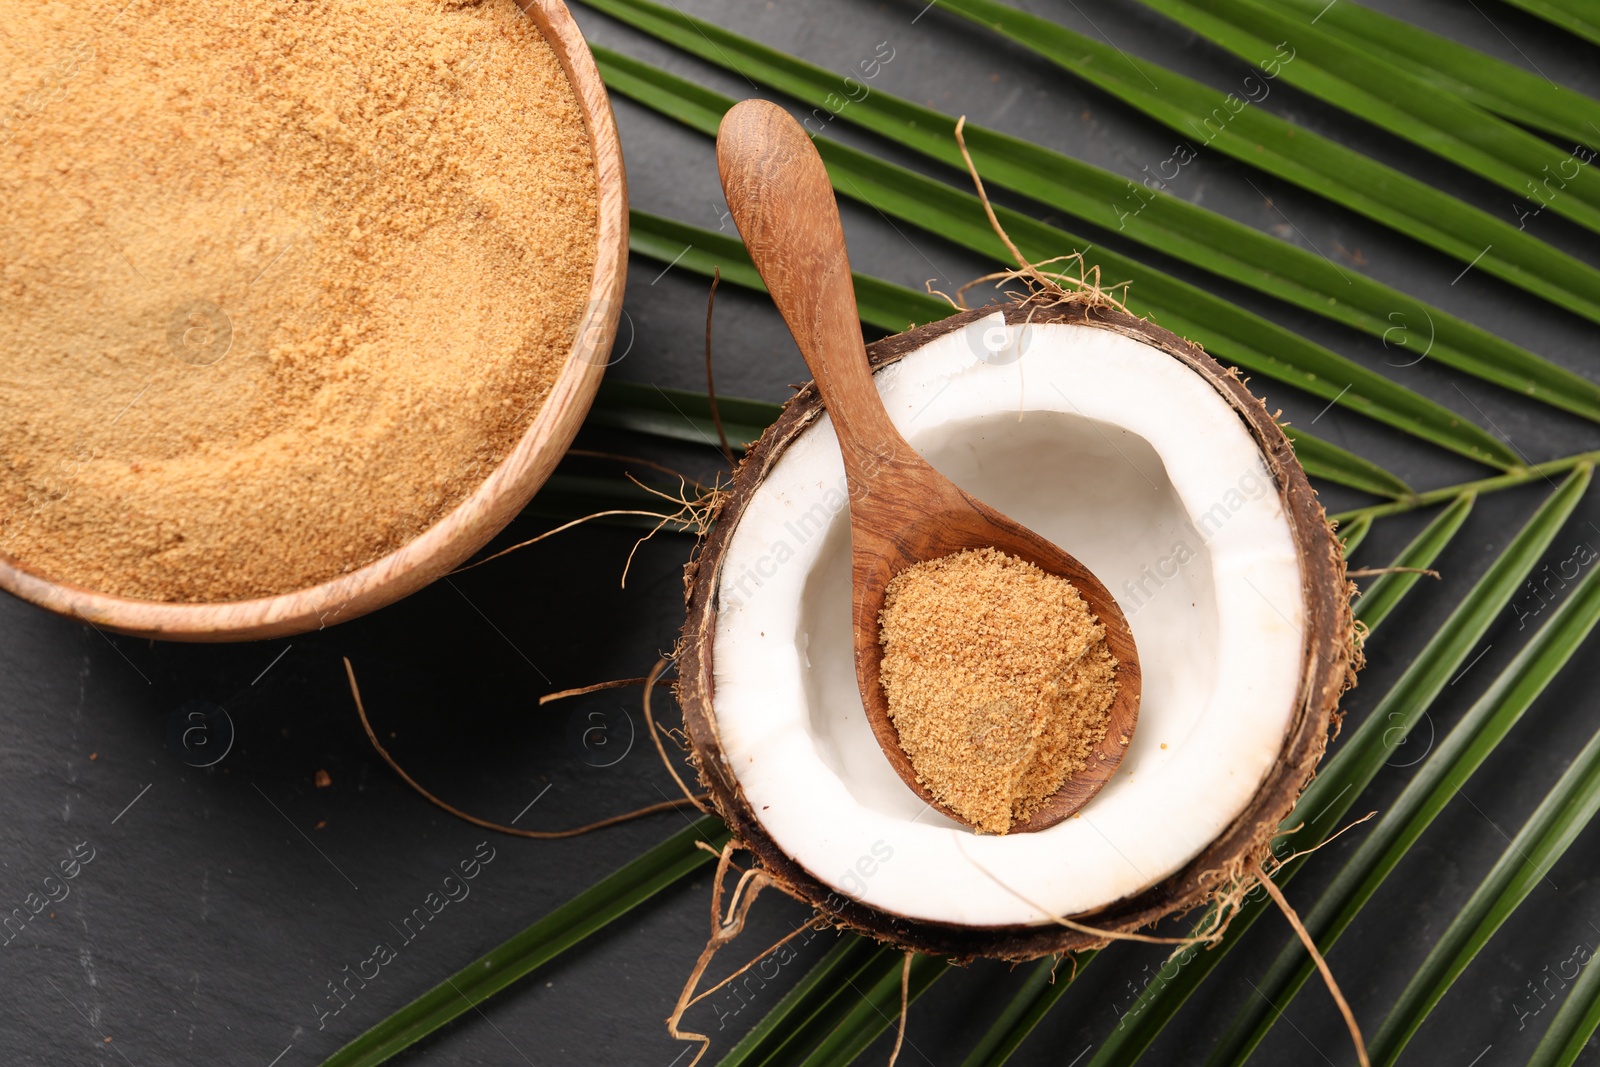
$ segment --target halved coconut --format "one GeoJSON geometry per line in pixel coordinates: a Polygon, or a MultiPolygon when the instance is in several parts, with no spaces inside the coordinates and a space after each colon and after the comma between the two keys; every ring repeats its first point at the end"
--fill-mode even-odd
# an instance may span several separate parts
{"type": "Polygon", "coordinates": [[[836,439],[813,385],[802,389],[746,458],[690,570],[678,692],[700,777],[737,837],[772,874],[839,924],[923,952],[1020,958],[1093,946],[1104,940],[1052,921],[1061,916],[1102,931],[1128,931],[1200,902],[1249,868],[1290,808],[1325,748],[1338,699],[1351,680],[1355,648],[1342,553],[1282,430],[1239,380],[1190,343],[1143,320],[1101,307],[1019,305],[968,311],[869,346],[880,392],[897,427],[929,461],[967,491],[1054,541],[1089,566],[1116,596],[1133,629],[1145,681],[1138,729],[1115,777],[1077,816],[1041,832],[982,836],[928,808],[891,770],[864,717],[851,658],[848,496],[836,439]]]}

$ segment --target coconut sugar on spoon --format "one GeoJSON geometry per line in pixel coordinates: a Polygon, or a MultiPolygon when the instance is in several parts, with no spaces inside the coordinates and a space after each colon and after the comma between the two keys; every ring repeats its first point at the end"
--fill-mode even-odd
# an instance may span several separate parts
{"type": "Polygon", "coordinates": [[[1071,583],[1017,558],[987,547],[922,562],[901,571],[888,585],[880,620],[883,650],[881,679],[900,743],[920,781],[943,805],[981,831],[1003,835],[1055,795],[1067,778],[1083,769],[1105,735],[1116,690],[1116,660],[1105,644],[1105,631],[1071,583]]]}

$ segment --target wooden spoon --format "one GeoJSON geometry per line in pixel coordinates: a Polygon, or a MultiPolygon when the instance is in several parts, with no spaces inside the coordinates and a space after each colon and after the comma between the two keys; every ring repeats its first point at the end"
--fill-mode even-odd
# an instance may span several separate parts
{"type": "Polygon", "coordinates": [[[1131,740],[1139,705],[1141,678],[1133,635],[1113,597],[1085,566],[1050,542],[971,497],[925,462],[895,428],[880,398],[866,356],[841,224],[829,178],[819,155],[800,125],[782,108],[765,100],[746,100],[723,117],[717,140],[719,170],[729,208],[752,258],[806,360],[838,438],[848,481],[853,572],[853,632],[856,673],[866,716],[885,755],[906,784],[933,807],[962,822],[920,783],[899,741],[880,680],[879,618],[889,581],[906,566],[973,548],[994,547],[1072,582],[1105,629],[1107,645],[1118,663],[1108,734],[1083,770],[1067,779],[1057,794],[1011,832],[1035,831],[1053,825],[1077,811],[1109,780],[1131,740]]]}

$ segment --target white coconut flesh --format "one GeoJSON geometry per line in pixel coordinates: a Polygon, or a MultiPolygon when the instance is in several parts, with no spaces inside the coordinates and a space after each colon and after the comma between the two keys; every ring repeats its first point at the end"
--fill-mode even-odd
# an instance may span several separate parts
{"type": "Polygon", "coordinates": [[[1280,755],[1300,684],[1305,614],[1298,557],[1280,495],[1242,419],[1206,380],[1169,355],[1118,332],[1062,323],[1008,326],[998,313],[938,338],[877,373],[877,386],[898,429],[925,458],[967,491],[1053,541],[1087,565],[1115,595],[1133,630],[1144,678],[1137,729],[1115,777],[1077,815],[1043,831],[999,836],[978,834],[930,809],[895,775],[867,724],[856,684],[852,653],[848,511],[842,462],[831,423],[823,415],[791,443],[748,501],[723,557],[713,649],[714,707],[722,750],[753,812],[775,843],[819,881],[858,901],[908,918],[976,926],[1036,924],[1095,909],[1145,889],[1178,871],[1239,816],[1280,755]]]}

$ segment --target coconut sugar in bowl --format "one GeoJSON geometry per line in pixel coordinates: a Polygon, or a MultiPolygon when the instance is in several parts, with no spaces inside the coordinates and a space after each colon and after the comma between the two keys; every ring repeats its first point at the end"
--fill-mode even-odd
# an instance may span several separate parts
{"type": "Polygon", "coordinates": [[[179,640],[257,639],[306,631],[353,618],[401,598],[454,568],[508,523],[550,475],[592,403],[621,311],[628,215],[620,147],[605,91],[579,30],[559,0],[354,0],[336,5],[138,0],[91,13],[42,0],[21,0],[0,37],[0,195],[11,206],[0,240],[0,587],[39,606],[113,631],[179,640]]]}

